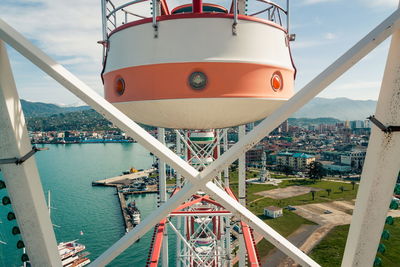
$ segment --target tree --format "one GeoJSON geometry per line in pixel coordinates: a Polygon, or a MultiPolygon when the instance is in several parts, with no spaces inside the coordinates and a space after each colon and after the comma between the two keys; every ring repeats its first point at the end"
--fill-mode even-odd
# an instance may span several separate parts
{"type": "Polygon", "coordinates": [[[328,197],[329,197],[332,190],[333,189],[327,188],[326,191],[328,193],[328,197]]]}
{"type": "Polygon", "coordinates": [[[307,173],[309,178],[315,181],[315,180],[319,179],[319,180],[326,175],[326,172],[321,163],[316,161],[312,161],[308,166],[308,168],[307,173]]]}
{"type": "Polygon", "coordinates": [[[356,189],[355,188],[355,183],[356,185],[355,181],[351,181],[352,186],[352,190],[356,189]]]}
{"type": "Polygon", "coordinates": [[[286,165],[281,165],[283,166],[279,166],[278,169],[278,170],[286,175],[290,175],[293,174],[293,170],[290,166],[286,165]]]}
{"type": "Polygon", "coordinates": [[[312,196],[312,200],[314,201],[315,200],[315,196],[316,192],[315,190],[311,190],[310,192],[312,196]]]}
{"type": "Polygon", "coordinates": [[[344,186],[340,186],[339,188],[341,191],[343,193],[345,189],[344,186]]]}

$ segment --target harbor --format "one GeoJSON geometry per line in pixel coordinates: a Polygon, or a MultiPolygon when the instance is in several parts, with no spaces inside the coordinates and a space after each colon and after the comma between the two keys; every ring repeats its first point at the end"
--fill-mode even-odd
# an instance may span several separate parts
{"type": "Polygon", "coordinates": [[[136,206],[136,202],[130,203],[126,203],[127,195],[136,194],[141,194],[158,193],[158,186],[157,177],[151,177],[149,176],[157,172],[157,168],[152,168],[144,170],[138,170],[132,167],[129,171],[124,171],[122,175],[117,176],[95,181],[92,182],[92,186],[98,186],[115,187],[118,197],[126,231],[127,232],[133,229],[136,225],[140,223],[140,217],[141,217],[139,209],[136,206]]]}

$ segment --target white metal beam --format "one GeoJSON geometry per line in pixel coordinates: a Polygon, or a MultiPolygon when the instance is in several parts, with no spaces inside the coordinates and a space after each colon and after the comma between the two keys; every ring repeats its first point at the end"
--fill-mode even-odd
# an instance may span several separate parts
{"type": "MultiPolygon", "coordinates": [[[[246,153],[242,153],[239,157],[238,162],[238,193],[239,203],[244,206],[246,206],[246,199],[245,201],[246,193],[246,153]]],[[[246,257],[246,248],[243,233],[241,230],[239,237],[239,247],[238,251],[239,257],[239,267],[245,267],[247,262],[246,257]]],[[[246,133],[246,125],[242,125],[238,127],[238,140],[240,141],[245,137],[246,133]]]]}
{"type": "MultiPolygon", "coordinates": [[[[126,235],[109,249],[92,264],[103,265],[109,262],[151,228],[157,222],[168,214],[171,210],[214,177],[240,155],[249,149],[293,113],[319,93],[326,87],[388,37],[394,30],[399,28],[399,11],[397,10],[375,29],[313,80],[302,90],[247,135],[227,152],[203,171],[200,175],[191,167],[168,149],[164,147],[136,124],[106,101],[58,64],[48,57],[0,19],[0,37],[68,89],[94,108],[119,127],[137,140],[146,148],[167,162],[183,175],[191,183],[180,191],[158,210],[152,213],[152,219],[145,220],[131,232],[126,235]]],[[[305,266],[317,266],[316,263],[297,249],[292,250],[287,246],[283,251],[296,261],[305,266]]],[[[231,207],[233,213],[241,213],[231,206],[232,200],[225,203],[225,198],[222,204],[231,207]]],[[[212,183],[207,183],[209,190],[213,191],[212,183]]]]}
{"type": "MultiPolygon", "coordinates": [[[[181,266],[181,262],[179,258],[181,251],[181,239],[177,234],[176,239],[176,267],[180,267],[181,266]]],[[[182,150],[181,142],[180,137],[180,133],[178,132],[176,132],[176,152],[178,156],[181,156],[182,150]]],[[[179,172],[176,172],[176,186],[177,188],[181,188],[181,183],[182,178],[179,172]]],[[[180,234],[181,230],[182,220],[179,216],[177,219],[176,217],[177,223],[177,229],[176,229],[180,234]]]]}
{"type": "MultiPolygon", "coordinates": [[[[8,164],[0,165],[12,205],[28,255],[33,266],[61,266],[61,260],[57,248],[55,236],[46,203],[39,175],[34,157],[33,156],[20,165],[12,164],[8,164]]],[[[5,44],[0,39],[0,127],[1,131],[0,138],[0,159],[13,158],[20,158],[28,153],[32,149],[22,109],[7,54],[5,44]]]]}
{"type": "MultiPolygon", "coordinates": [[[[165,203],[167,199],[166,176],[166,164],[163,160],[159,158],[158,166],[159,184],[159,188],[160,206],[164,204],[165,203]]],[[[168,235],[167,226],[165,226],[164,229],[162,245],[162,256],[161,254],[162,259],[161,264],[162,262],[162,267],[168,267],[168,235]]],[[[165,129],[163,128],[158,127],[157,132],[158,141],[164,145],[165,145],[165,129]]]]}
{"type": "MultiPolygon", "coordinates": [[[[387,214],[400,168],[400,132],[385,133],[377,127],[373,125],[362,174],[355,207],[353,215],[342,264],[343,267],[349,266],[360,267],[373,265],[374,260],[384,226],[387,214]]],[[[396,31],[393,35],[390,47],[380,93],[375,115],[378,120],[385,125],[400,126],[400,31],[396,31]]]]}
{"type": "MultiPolygon", "coordinates": [[[[228,149],[228,131],[227,129],[223,129],[223,147],[224,153],[226,153],[228,149]]],[[[229,187],[229,168],[227,165],[224,170],[224,185],[227,187],[229,187]]]]}

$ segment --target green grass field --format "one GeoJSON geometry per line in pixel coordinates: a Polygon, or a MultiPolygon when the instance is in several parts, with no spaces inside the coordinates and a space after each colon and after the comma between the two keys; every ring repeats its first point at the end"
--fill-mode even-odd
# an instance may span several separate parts
{"type": "MultiPolygon", "coordinates": [[[[249,184],[247,186],[247,207],[269,225],[282,235],[286,237],[298,229],[303,224],[315,224],[312,222],[307,220],[288,210],[284,210],[284,214],[282,217],[275,219],[269,219],[263,216],[263,211],[264,207],[272,205],[274,206],[285,207],[289,205],[300,205],[333,201],[338,200],[350,200],[355,199],[357,193],[358,185],[355,185],[354,191],[351,184],[327,181],[318,181],[314,182],[307,179],[302,180],[287,180],[283,181],[277,186],[271,185],[249,184]],[[254,193],[279,188],[283,188],[295,185],[313,187],[323,189],[323,190],[316,192],[314,201],[311,194],[312,193],[279,200],[263,197],[254,193]],[[344,187],[344,191],[339,190],[342,185],[344,187]],[[331,189],[329,196],[326,189],[331,189]]],[[[271,244],[265,240],[263,240],[257,244],[260,257],[266,256],[273,248],[271,244]]],[[[238,188],[238,179],[237,172],[232,172],[230,178],[230,185],[233,191],[237,194],[238,188]]],[[[245,176],[252,178],[254,173],[248,172],[245,176]]]]}
{"type": "MultiPolygon", "coordinates": [[[[277,186],[270,185],[248,184],[247,187],[247,202],[250,208],[254,208],[257,210],[266,206],[274,205],[275,206],[284,207],[290,205],[302,205],[306,204],[328,202],[338,200],[351,200],[356,198],[358,185],[355,185],[354,190],[351,184],[327,181],[316,181],[315,183],[306,179],[304,180],[289,180],[283,181],[277,186]],[[293,197],[280,200],[275,200],[270,198],[266,198],[254,193],[278,188],[282,188],[294,185],[312,187],[322,189],[321,191],[316,191],[314,200],[313,201],[311,193],[293,197]],[[326,189],[331,189],[329,195],[326,189]],[[340,188],[343,186],[344,189],[343,193],[340,188]]],[[[232,186],[235,193],[237,190],[237,183],[230,186],[232,186]]]]}
{"type": "MultiPolygon", "coordinates": [[[[349,228],[349,225],[345,225],[343,226],[338,226],[333,229],[313,250],[310,256],[318,262],[321,266],[328,267],[335,267],[340,266],[344,251],[349,228]]],[[[390,231],[391,236],[389,240],[380,240],[386,247],[386,252],[383,254],[377,252],[377,256],[381,258],[383,267],[393,267],[400,266],[400,255],[399,251],[400,245],[400,219],[395,219],[395,223],[392,225],[386,225],[385,228],[390,231]]]]}

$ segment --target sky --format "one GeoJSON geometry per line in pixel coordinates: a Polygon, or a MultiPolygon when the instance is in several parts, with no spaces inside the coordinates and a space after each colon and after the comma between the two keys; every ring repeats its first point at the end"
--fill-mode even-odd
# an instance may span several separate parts
{"type": "MultiPolygon", "coordinates": [[[[104,95],[100,75],[102,67],[102,47],[96,42],[102,39],[101,23],[100,0],[0,0],[0,17],[40,48],[100,94],[104,95]]],[[[291,43],[293,58],[298,71],[295,83],[295,91],[299,90],[334,61],[395,10],[399,0],[291,0],[291,33],[296,34],[296,40],[291,43]]],[[[388,50],[389,42],[388,39],[318,96],[328,98],[344,97],[361,100],[377,100],[388,50]]],[[[84,103],[65,89],[13,49],[9,47],[8,51],[20,98],[31,101],[71,105],[83,104],[84,103]]],[[[189,2],[182,0],[166,0],[172,7],[189,2]]],[[[210,3],[224,3],[224,0],[209,0],[210,3]]],[[[276,0],[283,5],[283,0],[276,0]]]]}

